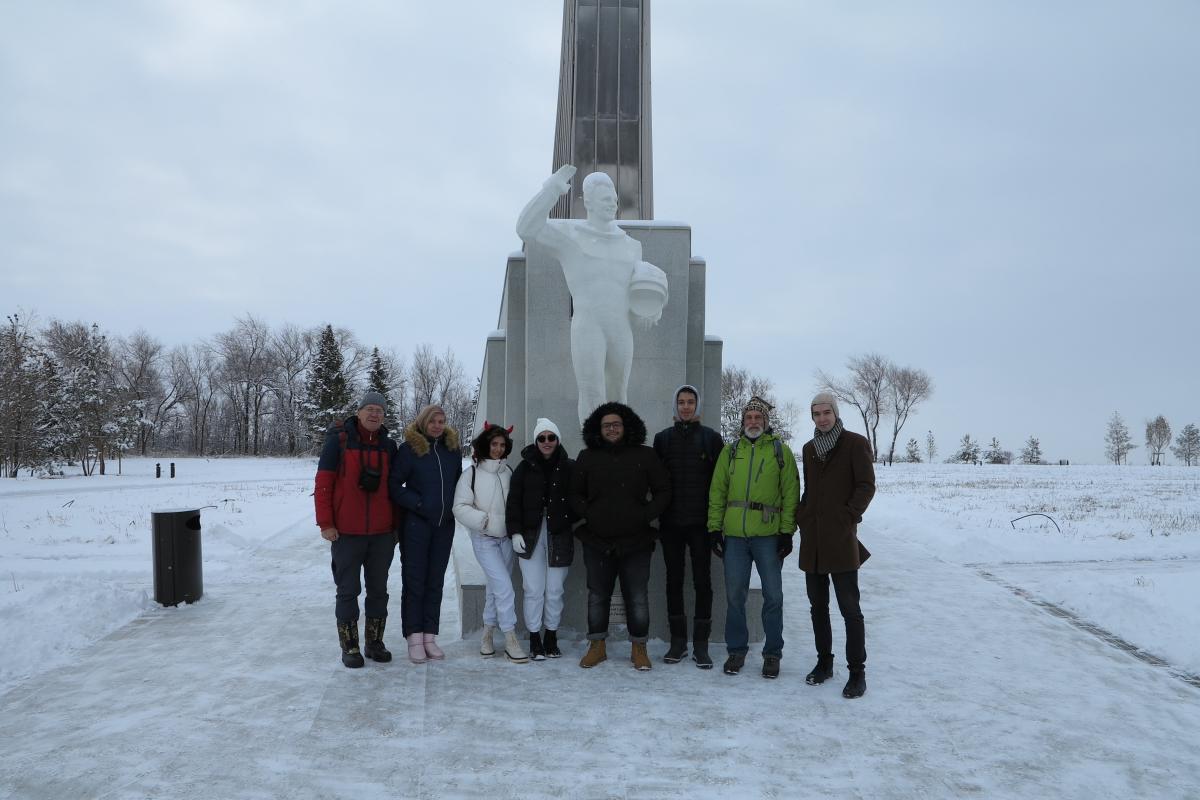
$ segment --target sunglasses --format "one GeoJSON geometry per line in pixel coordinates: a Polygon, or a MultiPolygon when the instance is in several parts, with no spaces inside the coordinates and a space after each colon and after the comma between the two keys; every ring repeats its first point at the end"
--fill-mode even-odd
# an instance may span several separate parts
{"type": "Polygon", "coordinates": [[[538,443],[548,443],[558,442],[558,436],[552,433],[548,433],[537,436],[536,441],[538,443]]]}

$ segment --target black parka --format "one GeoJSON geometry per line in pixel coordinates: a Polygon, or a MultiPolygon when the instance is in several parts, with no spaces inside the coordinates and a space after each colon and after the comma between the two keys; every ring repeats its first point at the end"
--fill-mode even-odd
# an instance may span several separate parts
{"type": "Polygon", "coordinates": [[[714,468],[724,444],[719,434],[696,420],[686,422],[676,421],[672,427],[664,429],[655,435],[653,449],[669,473],[671,488],[671,502],[660,518],[660,523],[670,527],[706,526],[707,522],[710,485],[714,468]]]}
{"type": "Polygon", "coordinates": [[[525,554],[518,554],[523,558],[531,557],[540,534],[542,517],[546,517],[549,536],[547,544],[549,567],[566,567],[572,565],[574,549],[572,525],[577,518],[570,508],[568,494],[574,461],[568,457],[565,449],[560,443],[549,459],[543,458],[536,445],[531,443],[522,450],[520,462],[513,473],[506,505],[506,528],[509,536],[521,534],[526,542],[525,554]]]}
{"type": "Polygon", "coordinates": [[[576,534],[584,543],[604,552],[623,555],[643,550],[653,550],[657,533],[651,523],[659,517],[670,502],[670,482],[668,474],[652,448],[645,446],[646,430],[644,422],[626,405],[610,401],[598,407],[585,421],[582,433],[587,448],[580,454],[572,472],[570,499],[572,509],[585,523],[576,529],[576,534]],[[601,435],[600,419],[609,414],[621,415],[624,425],[624,437],[618,444],[610,444],[601,435]]]}

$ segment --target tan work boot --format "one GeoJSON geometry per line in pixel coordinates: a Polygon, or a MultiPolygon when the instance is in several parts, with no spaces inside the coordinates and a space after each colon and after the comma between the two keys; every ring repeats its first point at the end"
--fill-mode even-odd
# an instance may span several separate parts
{"type": "Polygon", "coordinates": [[[646,644],[643,642],[634,642],[632,645],[631,660],[634,668],[640,671],[647,671],[651,669],[652,665],[646,650],[646,644]]]}
{"type": "Polygon", "coordinates": [[[582,658],[579,665],[583,668],[591,668],[607,659],[605,639],[599,640],[590,640],[588,649],[582,658]]]}

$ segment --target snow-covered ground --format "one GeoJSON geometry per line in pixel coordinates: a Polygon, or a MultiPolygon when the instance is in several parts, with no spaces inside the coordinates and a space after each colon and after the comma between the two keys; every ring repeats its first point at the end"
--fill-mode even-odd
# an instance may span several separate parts
{"type": "MultiPolygon", "coordinates": [[[[778,681],[759,679],[756,655],[738,678],[660,663],[665,644],[652,641],[650,674],[628,669],[628,643],[614,643],[609,662],[587,672],[575,666],[583,643],[567,637],[564,659],[520,666],[477,657],[474,642],[452,642],[445,663],[414,667],[403,660],[349,672],[338,662],[327,552],[311,521],[312,460],[178,459],[179,478],[154,480],[153,461],[126,460],[123,476],[0,481],[0,797],[63,797],[674,797],[1200,797],[1200,760],[1194,756],[1200,689],[1186,680],[1200,671],[1200,471],[1183,468],[905,465],[878,469],[880,490],[861,532],[874,554],[861,576],[869,646],[868,695],[858,702],[839,698],[845,665],[826,687],[804,686],[813,651],[802,577],[792,561],[785,572],[785,659],[778,681]],[[163,609],[152,601],[151,509],[214,506],[203,511],[205,597],[194,605],[163,609]],[[1049,602],[1169,662],[1155,667],[1029,602],[1049,602]],[[1034,510],[1052,515],[1062,530],[1040,517],[1009,521],[1034,510]]],[[[442,612],[446,640],[459,621],[450,581],[442,612]]],[[[399,569],[394,569],[392,595],[399,599],[399,569]]]]}

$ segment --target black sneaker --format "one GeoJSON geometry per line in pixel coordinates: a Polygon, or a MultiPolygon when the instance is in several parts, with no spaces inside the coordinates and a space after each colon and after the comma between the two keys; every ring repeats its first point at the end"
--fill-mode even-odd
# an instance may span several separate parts
{"type": "Polygon", "coordinates": [[[853,699],[861,697],[865,694],[866,689],[865,670],[859,670],[857,671],[852,671],[848,680],[842,692],[843,697],[849,699],[853,699]]]}
{"type": "Polygon", "coordinates": [[[762,674],[764,678],[773,679],[779,677],[780,667],[780,656],[766,655],[763,658],[762,674]]]}
{"type": "Polygon", "coordinates": [[[529,637],[529,656],[532,661],[544,661],[546,658],[546,651],[541,638],[540,633],[531,633],[529,637]]]}
{"type": "Polygon", "coordinates": [[[736,675],[740,672],[744,665],[746,656],[744,653],[730,653],[723,666],[724,673],[730,675],[736,675]]]}
{"type": "Polygon", "coordinates": [[[546,657],[551,658],[560,658],[562,655],[557,643],[557,635],[555,630],[546,630],[544,636],[543,644],[546,657]]]}
{"type": "Polygon", "coordinates": [[[817,665],[808,674],[805,679],[806,683],[810,685],[819,685],[832,677],[833,673],[833,655],[829,656],[819,656],[817,665]]]}

